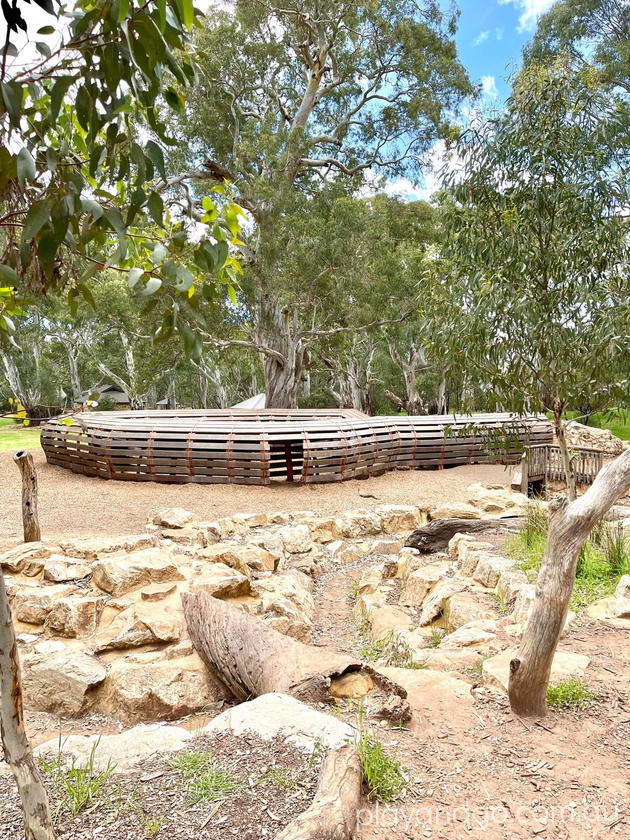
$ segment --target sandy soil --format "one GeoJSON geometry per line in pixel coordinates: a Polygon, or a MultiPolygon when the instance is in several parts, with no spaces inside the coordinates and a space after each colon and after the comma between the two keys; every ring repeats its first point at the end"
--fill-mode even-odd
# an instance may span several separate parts
{"type": "MultiPolygon", "coordinates": [[[[203,518],[210,520],[240,512],[259,512],[309,510],[329,514],[360,507],[371,508],[381,504],[415,504],[432,506],[456,499],[465,500],[467,486],[474,482],[508,485],[510,474],[504,467],[492,465],[471,465],[437,471],[394,472],[366,480],[353,480],[336,484],[290,485],[284,482],[265,487],[238,485],[167,485],[148,482],[125,482],[86,477],[46,463],[43,451],[38,448],[32,450],[39,478],[39,511],[43,535],[55,540],[71,536],[137,533],[143,530],[148,514],[169,506],[180,506],[191,510],[203,518]]],[[[0,456],[0,550],[5,550],[21,538],[21,494],[19,473],[12,461],[13,453],[4,451],[0,456]]]]}

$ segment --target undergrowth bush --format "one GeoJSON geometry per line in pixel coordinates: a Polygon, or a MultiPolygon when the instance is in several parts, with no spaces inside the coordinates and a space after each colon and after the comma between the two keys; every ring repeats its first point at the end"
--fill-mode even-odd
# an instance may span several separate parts
{"type": "Polygon", "coordinates": [[[583,682],[575,678],[572,678],[556,684],[550,684],[547,689],[547,693],[546,697],[548,705],[563,709],[573,708],[576,709],[584,709],[591,705],[597,698],[593,691],[583,682]]]}
{"type": "Polygon", "coordinates": [[[362,775],[368,799],[389,803],[401,797],[407,787],[407,778],[399,762],[394,758],[388,755],[383,745],[371,730],[364,727],[364,710],[361,704],[358,713],[358,739],[357,744],[362,766],[362,775]]]}
{"type": "MultiPolygon", "coordinates": [[[[623,574],[630,574],[630,547],[628,539],[619,525],[600,521],[593,529],[578,558],[575,583],[570,605],[573,610],[582,610],[591,603],[612,593],[623,574]]],[[[506,541],[506,550],[533,583],[540,567],[546,546],[548,523],[546,511],[538,502],[531,502],[526,509],[526,520],[520,531],[506,541]]]]}

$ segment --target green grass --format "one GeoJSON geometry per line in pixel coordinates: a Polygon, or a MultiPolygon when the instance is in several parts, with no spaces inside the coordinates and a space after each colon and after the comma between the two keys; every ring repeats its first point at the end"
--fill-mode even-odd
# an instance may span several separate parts
{"type": "Polygon", "coordinates": [[[73,762],[70,768],[64,765],[61,758],[61,752],[50,761],[41,760],[40,764],[43,770],[51,776],[54,789],[60,800],[60,807],[65,806],[70,812],[74,816],[87,806],[97,802],[115,768],[109,761],[106,768],[97,771],[94,766],[94,757],[99,741],[97,740],[92,748],[87,764],[83,766],[78,766],[73,762]]]}
{"type": "MultiPolygon", "coordinates": [[[[619,526],[613,523],[600,522],[596,525],[582,550],[578,559],[574,588],[570,604],[571,609],[581,611],[595,601],[611,595],[623,574],[630,574],[630,545],[619,526]]],[[[506,551],[527,575],[529,580],[533,582],[540,567],[545,549],[547,534],[547,522],[545,512],[539,504],[531,503],[527,508],[525,524],[519,533],[508,539],[506,543],[506,551]]]]}
{"type": "Polygon", "coordinates": [[[359,652],[360,658],[371,663],[380,662],[386,665],[414,669],[419,667],[413,660],[413,650],[409,644],[391,629],[381,638],[363,645],[359,652]]]}
{"type": "Polygon", "coordinates": [[[17,450],[29,448],[33,449],[39,447],[39,441],[40,429],[27,427],[15,423],[11,418],[0,418],[0,451],[17,450]]]}
{"type": "Polygon", "coordinates": [[[547,693],[546,697],[548,705],[562,709],[583,709],[589,707],[597,698],[585,683],[575,678],[572,678],[556,684],[550,684],[547,689],[547,693]]]}
{"type": "Polygon", "coordinates": [[[233,777],[229,770],[222,770],[218,768],[211,753],[207,751],[197,751],[178,755],[170,764],[171,768],[179,771],[182,778],[188,785],[188,795],[192,804],[196,804],[202,801],[214,801],[224,799],[241,785],[239,781],[233,777]]]}
{"type": "Polygon", "coordinates": [[[373,732],[364,726],[365,709],[361,703],[358,710],[357,721],[358,735],[357,746],[362,766],[362,776],[368,799],[390,803],[399,798],[407,788],[408,784],[403,768],[397,760],[388,755],[383,745],[377,738],[373,732]]]}

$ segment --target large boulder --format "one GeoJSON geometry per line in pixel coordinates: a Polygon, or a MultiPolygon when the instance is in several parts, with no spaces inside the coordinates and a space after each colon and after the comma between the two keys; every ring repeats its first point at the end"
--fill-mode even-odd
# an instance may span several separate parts
{"type": "Polygon", "coordinates": [[[602,450],[607,456],[616,456],[620,454],[624,451],[624,442],[615,436],[607,429],[603,429],[587,426],[576,421],[572,420],[567,423],[565,427],[565,435],[570,446],[577,446],[597,449],[602,450]]]}
{"type": "Polygon", "coordinates": [[[179,614],[161,604],[157,605],[145,602],[141,602],[121,611],[108,625],[101,627],[94,638],[94,648],[96,652],[103,652],[108,650],[132,648],[147,644],[171,642],[179,640],[182,632],[182,622],[179,614]]]}
{"type": "Polygon", "coordinates": [[[391,634],[395,634],[401,631],[407,631],[411,629],[412,623],[410,615],[406,612],[398,607],[392,605],[376,606],[370,610],[368,615],[370,624],[369,636],[372,641],[381,640],[391,634]]]}
{"type": "Polygon", "coordinates": [[[284,550],[290,554],[299,554],[308,552],[312,546],[312,540],[310,530],[306,524],[298,523],[297,524],[287,525],[281,528],[279,532],[279,536],[282,542],[284,550]]]}
{"type": "Polygon", "coordinates": [[[484,554],[479,560],[474,571],[473,578],[476,582],[489,589],[494,589],[497,585],[502,574],[511,570],[515,565],[515,561],[508,558],[496,555],[484,554]]]}
{"type": "Polygon", "coordinates": [[[70,559],[64,555],[53,554],[44,561],[43,570],[43,579],[50,582],[61,583],[83,579],[91,573],[91,567],[85,563],[70,559]]]}
{"type": "Polygon", "coordinates": [[[71,584],[29,585],[18,588],[12,598],[12,610],[14,618],[19,621],[31,624],[43,624],[47,616],[51,611],[58,600],[68,595],[75,590],[75,586],[71,584]]]}
{"type": "Polygon", "coordinates": [[[424,625],[429,623],[440,616],[448,607],[449,599],[464,589],[464,585],[462,581],[454,579],[445,579],[438,582],[424,600],[422,606],[419,619],[419,624],[424,625]]]}
{"type": "Polygon", "coordinates": [[[148,584],[169,581],[180,580],[184,578],[172,557],[162,550],[150,548],[127,555],[100,559],[93,566],[93,583],[102,590],[116,596],[122,595],[134,589],[148,584]]]}
{"type": "Polygon", "coordinates": [[[446,576],[450,569],[449,563],[433,563],[435,564],[426,565],[409,573],[404,580],[400,600],[400,604],[404,606],[420,607],[435,584],[446,576]]]}
{"type": "Polygon", "coordinates": [[[157,545],[158,539],[155,534],[144,533],[135,535],[124,535],[116,537],[94,536],[68,539],[60,544],[63,551],[68,556],[91,561],[102,555],[123,552],[129,553],[145,549],[157,545]]]}
{"type": "Polygon", "coordinates": [[[5,552],[0,555],[0,566],[5,572],[12,573],[17,573],[21,572],[27,563],[35,560],[42,561],[53,553],[48,545],[40,541],[21,544],[5,552]]]}
{"type": "Polygon", "coordinates": [[[512,515],[522,515],[528,503],[527,497],[523,494],[513,491],[508,488],[488,488],[478,483],[468,486],[469,502],[487,514],[497,515],[508,512],[512,515]]]}
{"type": "Polygon", "coordinates": [[[382,522],[380,517],[376,512],[363,509],[346,511],[343,515],[337,518],[338,528],[343,538],[350,539],[368,535],[376,535],[382,531],[382,522]]]}
{"type": "Polygon", "coordinates": [[[84,651],[62,647],[62,649],[22,656],[22,684],[27,708],[53,713],[66,717],[75,717],[82,714],[93,705],[95,689],[102,684],[107,675],[107,670],[97,658],[84,651]]]}
{"type": "Polygon", "coordinates": [[[274,571],[277,565],[279,556],[268,551],[263,547],[245,544],[219,542],[197,552],[197,557],[212,562],[221,562],[248,576],[250,575],[250,570],[259,571],[274,571]]]}
{"type": "Polygon", "coordinates": [[[252,733],[264,740],[271,740],[278,737],[308,752],[313,752],[318,745],[326,750],[339,748],[349,741],[354,740],[354,730],[347,724],[334,717],[315,710],[291,696],[275,692],[263,695],[253,700],[238,705],[224,712],[212,720],[204,729],[204,733],[211,735],[216,733],[227,732],[240,736],[252,733]]]}
{"type": "Polygon", "coordinates": [[[112,768],[114,772],[123,772],[140,762],[147,762],[152,758],[183,749],[193,736],[190,732],[182,727],[157,724],[147,725],[141,724],[118,734],[110,735],[65,735],[60,744],[59,738],[55,738],[36,747],[34,751],[37,756],[55,755],[59,757],[65,766],[85,767],[91,760],[96,771],[112,768]]]}
{"type": "Polygon", "coordinates": [[[462,591],[449,598],[448,605],[448,620],[449,630],[453,631],[473,622],[488,620],[493,620],[496,616],[495,602],[490,595],[469,591],[462,591]]]}
{"type": "Polygon", "coordinates": [[[171,529],[179,529],[183,528],[192,522],[195,518],[194,514],[182,508],[176,507],[172,507],[158,512],[152,519],[153,523],[160,526],[171,529]]]}
{"type": "Polygon", "coordinates": [[[210,675],[201,658],[195,652],[183,657],[162,659],[159,653],[150,652],[119,660],[113,664],[104,687],[104,700],[101,705],[117,717],[129,722],[165,719],[177,719],[200,711],[223,696],[222,690],[210,675]]]}
{"type": "Polygon", "coordinates": [[[430,512],[429,517],[431,520],[442,519],[481,519],[481,513],[479,509],[472,504],[464,502],[452,502],[450,503],[445,503],[430,512]]]}
{"type": "Polygon", "coordinates": [[[312,627],[315,605],[312,593],[313,584],[312,579],[300,571],[291,569],[255,581],[252,585],[252,592],[260,599],[254,611],[278,631],[302,641],[308,641],[312,627]]]}
{"type": "Polygon", "coordinates": [[[351,565],[364,557],[368,550],[367,545],[362,542],[350,543],[343,540],[337,540],[327,545],[332,560],[337,563],[344,565],[351,565]]]}
{"type": "Polygon", "coordinates": [[[376,506],[375,511],[380,518],[383,532],[389,534],[399,534],[408,532],[424,524],[426,517],[424,513],[416,506],[400,505],[387,505],[376,506]]]}
{"type": "Polygon", "coordinates": [[[209,566],[202,568],[196,576],[191,581],[191,591],[205,591],[212,596],[221,599],[241,596],[251,594],[251,585],[249,577],[238,570],[220,562],[216,562],[209,566]]]}
{"type": "Polygon", "coordinates": [[[68,637],[84,637],[91,636],[96,630],[99,618],[103,608],[105,600],[104,596],[87,595],[83,597],[77,597],[73,596],[62,598],[56,602],[47,617],[45,623],[45,629],[53,634],[68,637]]]}
{"type": "Polygon", "coordinates": [[[467,623],[461,626],[456,630],[444,636],[439,646],[441,649],[485,645],[494,641],[496,637],[497,625],[494,620],[486,619],[482,619],[467,623]]]}

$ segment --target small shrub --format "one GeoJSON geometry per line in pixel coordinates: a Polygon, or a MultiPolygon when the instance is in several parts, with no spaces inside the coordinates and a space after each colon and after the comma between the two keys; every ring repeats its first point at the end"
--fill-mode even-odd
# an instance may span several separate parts
{"type": "Polygon", "coordinates": [[[359,737],[358,748],[362,764],[363,780],[367,790],[367,798],[389,803],[399,798],[407,787],[407,783],[399,763],[387,754],[381,742],[376,739],[372,733],[363,731],[359,737]]]}
{"type": "Polygon", "coordinates": [[[391,630],[381,638],[362,646],[359,653],[361,659],[370,662],[380,662],[386,665],[407,668],[417,668],[413,660],[413,649],[400,635],[391,630]]]}
{"type": "Polygon", "coordinates": [[[210,752],[191,752],[178,755],[170,764],[171,768],[178,770],[181,776],[188,784],[188,796],[193,804],[207,800],[217,800],[226,798],[230,793],[239,787],[239,783],[228,770],[219,770],[216,765],[210,752]]]}
{"type": "Polygon", "coordinates": [[[437,648],[440,644],[442,640],[444,634],[437,628],[433,628],[431,635],[428,640],[426,647],[429,648],[437,648]]]}
{"type": "Polygon", "coordinates": [[[613,575],[617,577],[630,573],[630,547],[622,525],[618,523],[607,525],[604,529],[601,545],[604,555],[613,575]]]}
{"type": "Polygon", "coordinates": [[[105,786],[116,767],[109,762],[106,768],[97,771],[94,766],[95,753],[101,739],[97,739],[92,748],[86,766],[78,766],[73,762],[70,768],[64,765],[61,755],[61,741],[58,755],[50,761],[41,760],[40,764],[43,770],[51,775],[53,786],[61,801],[74,817],[85,807],[94,803],[105,786]]]}
{"type": "Polygon", "coordinates": [[[556,684],[550,684],[547,689],[546,697],[548,705],[563,709],[570,708],[584,709],[588,707],[596,700],[596,696],[582,680],[572,678],[556,684]]]}

